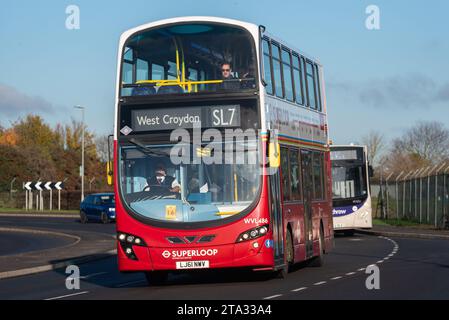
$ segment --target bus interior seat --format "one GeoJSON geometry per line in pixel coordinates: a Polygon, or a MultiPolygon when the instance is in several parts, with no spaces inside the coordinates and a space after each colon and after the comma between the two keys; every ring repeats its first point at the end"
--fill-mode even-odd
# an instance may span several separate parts
{"type": "Polygon", "coordinates": [[[152,95],[156,94],[156,91],[154,87],[152,86],[143,86],[141,87],[137,87],[133,88],[131,95],[134,96],[139,96],[152,95]]]}
{"type": "Polygon", "coordinates": [[[159,88],[157,93],[160,94],[179,94],[184,93],[184,89],[181,86],[177,85],[175,86],[163,86],[159,88]]]}

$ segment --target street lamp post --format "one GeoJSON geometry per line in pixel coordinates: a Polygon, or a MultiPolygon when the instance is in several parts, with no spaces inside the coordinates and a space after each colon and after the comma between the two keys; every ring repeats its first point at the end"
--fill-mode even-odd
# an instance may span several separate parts
{"type": "Polygon", "coordinates": [[[85,169],[84,158],[84,148],[85,138],[85,134],[84,129],[85,131],[84,117],[84,113],[85,107],[78,105],[73,108],[80,109],[82,112],[82,161],[80,173],[81,179],[81,201],[85,200],[84,199],[84,173],[85,169]]]}

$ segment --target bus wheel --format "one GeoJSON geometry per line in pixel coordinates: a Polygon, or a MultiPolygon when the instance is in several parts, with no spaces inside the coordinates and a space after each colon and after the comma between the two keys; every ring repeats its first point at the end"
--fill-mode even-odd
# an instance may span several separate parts
{"type": "Polygon", "coordinates": [[[80,221],[82,224],[86,224],[88,221],[87,215],[84,213],[86,212],[80,211],[80,221]]]}
{"type": "Polygon", "coordinates": [[[287,251],[286,252],[287,256],[286,258],[287,266],[287,270],[289,273],[292,269],[294,262],[294,250],[291,232],[290,229],[287,229],[286,240],[286,247],[287,251]]]}
{"type": "Polygon", "coordinates": [[[149,285],[161,285],[165,283],[168,277],[168,272],[166,271],[153,271],[149,272],[145,272],[145,274],[147,281],[149,285]]]}
{"type": "Polygon", "coordinates": [[[322,227],[320,228],[319,241],[319,255],[313,258],[310,263],[309,266],[314,267],[320,267],[324,265],[324,231],[322,227]]]}
{"type": "Polygon", "coordinates": [[[286,265],[284,266],[276,272],[276,278],[285,279],[290,271],[291,271],[294,263],[294,251],[292,239],[291,232],[288,228],[287,230],[286,239],[286,244],[285,246],[286,250],[285,255],[286,253],[286,265]]]}

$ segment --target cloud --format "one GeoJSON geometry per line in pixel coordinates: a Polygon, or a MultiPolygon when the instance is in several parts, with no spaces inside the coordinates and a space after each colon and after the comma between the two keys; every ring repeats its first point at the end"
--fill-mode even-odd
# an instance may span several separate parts
{"type": "Polygon", "coordinates": [[[447,83],[439,89],[437,93],[436,98],[439,101],[449,101],[449,83],[447,83]]]}
{"type": "Polygon", "coordinates": [[[383,79],[371,79],[360,83],[344,82],[335,82],[330,84],[329,89],[341,93],[352,96],[356,101],[361,103],[366,106],[375,107],[395,107],[408,108],[428,106],[436,102],[442,102],[449,101],[449,83],[442,85],[437,84],[434,80],[422,74],[415,73],[404,75],[387,77],[383,79]]]}
{"type": "Polygon", "coordinates": [[[51,103],[40,97],[34,96],[30,96],[24,93],[20,92],[16,89],[10,86],[6,85],[0,83],[0,115],[7,116],[17,116],[21,114],[31,112],[36,113],[41,112],[46,113],[50,113],[54,111],[54,109],[51,103]]]}

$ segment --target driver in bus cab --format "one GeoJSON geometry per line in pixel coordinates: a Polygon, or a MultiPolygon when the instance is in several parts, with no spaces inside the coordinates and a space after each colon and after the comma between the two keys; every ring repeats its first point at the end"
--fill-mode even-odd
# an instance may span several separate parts
{"type": "Polygon", "coordinates": [[[154,175],[147,179],[147,184],[144,188],[144,191],[150,191],[152,186],[158,186],[167,188],[170,192],[176,193],[180,193],[181,189],[181,185],[179,183],[176,179],[176,178],[169,176],[167,176],[166,171],[164,165],[158,165],[156,168],[154,175]]]}

